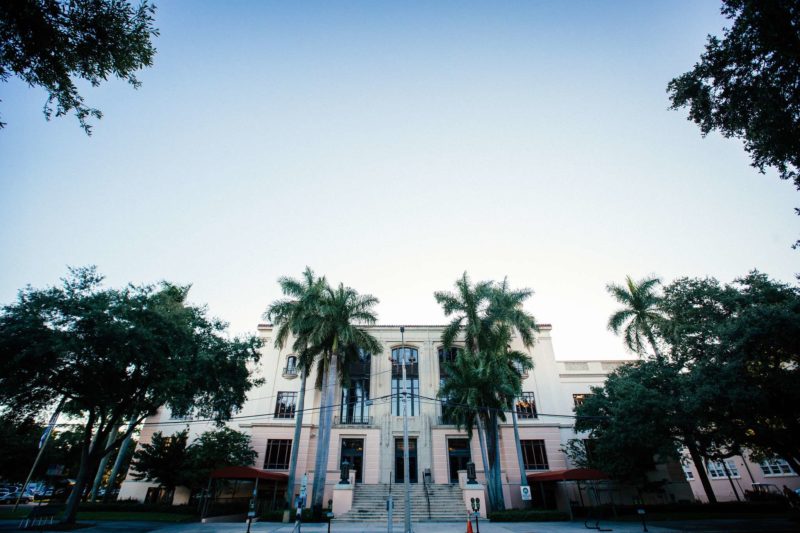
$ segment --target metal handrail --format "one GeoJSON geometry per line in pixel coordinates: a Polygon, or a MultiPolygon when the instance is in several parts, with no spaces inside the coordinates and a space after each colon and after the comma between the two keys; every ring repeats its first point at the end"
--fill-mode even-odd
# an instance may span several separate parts
{"type": "Polygon", "coordinates": [[[282,374],[284,377],[289,376],[297,376],[299,371],[298,367],[294,366],[288,366],[283,368],[283,370],[282,374]]]}
{"type": "Polygon", "coordinates": [[[431,518],[430,497],[428,489],[427,478],[427,477],[423,471],[423,487],[424,493],[426,497],[427,507],[428,519],[430,520],[431,518]]]}

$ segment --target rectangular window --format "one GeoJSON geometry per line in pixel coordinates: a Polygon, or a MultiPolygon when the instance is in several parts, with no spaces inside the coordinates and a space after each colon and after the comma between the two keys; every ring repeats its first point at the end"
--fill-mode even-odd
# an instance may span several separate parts
{"type": "Polygon", "coordinates": [[[266,456],[264,465],[264,469],[287,470],[289,467],[292,439],[269,439],[267,443],[266,456]]]}
{"type": "Polygon", "coordinates": [[[780,476],[795,475],[795,473],[787,461],[783,459],[770,459],[761,462],[759,465],[762,471],[765,476],[780,476]]]}
{"type": "Polygon", "coordinates": [[[537,413],[534,395],[534,392],[523,392],[516,405],[518,418],[523,419],[534,419],[538,417],[537,413]]]}
{"type": "MultiPolygon", "coordinates": [[[[725,469],[721,461],[707,461],[707,470],[711,479],[727,479],[727,475],[725,469]]],[[[734,463],[730,458],[724,462],[732,479],[740,477],[738,470],[734,463]]]]}
{"type": "MultiPolygon", "coordinates": [[[[416,377],[407,377],[406,382],[407,391],[409,396],[408,405],[408,416],[420,416],[419,379],[416,377]]],[[[392,406],[391,411],[393,416],[402,416],[403,410],[403,379],[398,377],[393,377],[392,382],[392,406]]]]}
{"type": "Polygon", "coordinates": [[[350,388],[343,387],[339,423],[346,424],[369,424],[369,377],[362,379],[351,379],[350,388]]]}
{"type": "Polygon", "coordinates": [[[545,470],[549,469],[544,440],[520,440],[523,454],[523,458],[526,470],[545,470]]]}
{"type": "Polygon", "coordinates": [[[584,393],[580,394],[573,394],[573,397],[574,407],[577,408],[581,406],[587,398],[592,396],[592,394],[584,393]]]}
{"type": "Polygon", "coordinates": [[[682,462],[682,467],[685,477],[687,481],[690,481],[694,479],[694,475],[690,465],[682,462]]]}
{"type": "Polygon", "coordinates": [[[277,419],[289,419],[294,418],[295,412],[295,407],[297,399],[297,392],[278,392],[274,417],[277,419]]]}

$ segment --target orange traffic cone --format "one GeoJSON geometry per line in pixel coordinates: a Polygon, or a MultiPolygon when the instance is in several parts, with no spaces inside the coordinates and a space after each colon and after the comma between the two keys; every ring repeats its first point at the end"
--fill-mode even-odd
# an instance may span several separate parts
{"type": "Polygon", "coordinates": [[[471,520],[468,514],[466,533],[474,533],[473,530],[471,523],[471,520]]]}

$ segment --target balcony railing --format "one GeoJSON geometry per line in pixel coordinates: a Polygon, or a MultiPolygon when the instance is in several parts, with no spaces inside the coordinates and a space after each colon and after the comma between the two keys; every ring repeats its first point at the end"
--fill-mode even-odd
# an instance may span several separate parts
{"type": "Polygon", "coordinates": [[[338,416],[334,417],[334,425],[372,425],[372,417],[365,415],[346,415],[342,417],[338,416]]]}
{"type": "Polygon", "coordinates": [[[297,377],[298,373],[298,370],[296,366],[288,366],[283,368],[283,370],[282,374],[284,378],[293,378],[297,377]]]}

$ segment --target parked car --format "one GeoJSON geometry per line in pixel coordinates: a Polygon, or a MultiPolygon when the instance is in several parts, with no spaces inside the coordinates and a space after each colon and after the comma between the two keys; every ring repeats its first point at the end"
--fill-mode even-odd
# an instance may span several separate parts
{"type": "Polygon", "coordinates": [[[33,496],[27,492],[23,494],[18,491],[6,493],[0,497],[0,504],[10,504],[15,503],[19,497],[19,503],[29,503],[33,500],[33,496]]]}

